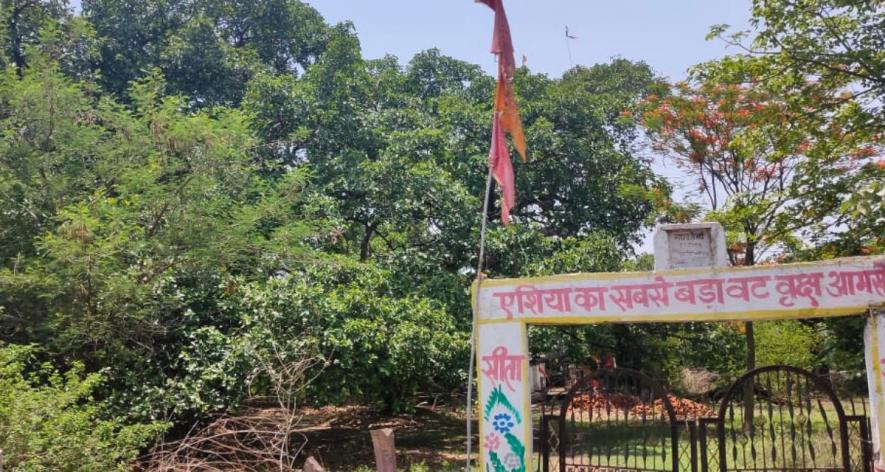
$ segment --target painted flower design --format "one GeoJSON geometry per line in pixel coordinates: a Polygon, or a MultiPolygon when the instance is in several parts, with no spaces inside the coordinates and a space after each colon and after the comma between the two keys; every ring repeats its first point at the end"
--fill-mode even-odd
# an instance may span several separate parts
{"type": "Polygon", "coordinates": [[[504,456],[503,464],[510,470],[519,468],[521,465],[520,460],[514,453],[509,453],[504,456]]]}
{"type": "Polygon", "coordinates": [[[495,430],[502,434],[507,434],[515,425],[511,416],[505,413],[502,413],[495,416],[492,423],[495,430]]]}
{"type": "Polygon", "coordinates": [[[491,433],[485,436],[484,447],[491,451],[495,451],[499,449],[501,444],[501,440],[500,436],[494,433],[491,433]]]}

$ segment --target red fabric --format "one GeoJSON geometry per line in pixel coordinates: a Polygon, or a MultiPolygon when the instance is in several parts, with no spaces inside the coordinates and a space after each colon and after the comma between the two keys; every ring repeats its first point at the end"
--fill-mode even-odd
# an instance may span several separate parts
{"type": "Polygon", "coordinates": [[[496,91],[491,146],[489,154],[489,164],[492,170],[492,174],[502,191],[501,218],[505,225],[510,223],[510,213],[515,204],[515,191],[514,172],[504,133],[510,134],[514,145],[522,160],[526,161],[526,143],[512,83],[515,70],[514,50],[509,26],[502,0],[476,0],[492,9],[495,14],[493,37],[491,51],[498,56],[498,81],[496,91]]]}
{"type": "Polygon", "coordinates": [[[494,11],[495,15],[493,36],[491,52],[497,55],[499,64],[498,83],[495,102],[495,110],[502,115],[502,130],[511,136],[514,145],[522,160],[526,162],[526,146],[525,139],[515,95],[512,86],[512,82],[515,71],[515,62],[514,49],[509,24],[503,4],[503,0],[476,0],[486,5],[494,11]]]}
{"type": "Polygon", "coordinates": [[[512,79],[515,68],[514,50],[512,40],[509,24],[503,4],[503,0],[477,0],[481,3],[485,4],[495,12],[495,17],[491,52],[499,56],[499,70],[502,71],[507,79],[512,79]]]}
{"type": "Polygon", "coordinates": [[[511,160],[501,124],[501,114],[495,113],[493,118],[492,135],[492,140],[489,155],[489,166],[491,167],[493,176],[500,187],[502,192],[501,211],[501,217],[502,221],[505,225],[510,223],[510,212],[515,204],[515,179],[514,172],[511,160]]]}

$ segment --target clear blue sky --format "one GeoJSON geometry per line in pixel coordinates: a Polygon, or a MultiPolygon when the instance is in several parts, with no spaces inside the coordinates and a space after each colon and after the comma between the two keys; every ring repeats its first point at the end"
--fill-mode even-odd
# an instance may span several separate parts
{"type": "MultiPolygon", "coordinates": [[[[721,56],[728,52],[723,42],[703,40],[711,25],[723,23],[746,28],[750,7],[750,0],[505,0],[519,63],[525,54],[531,70],[557,76],[573,65],[604,62],[615,56],[646,61],[657,71],[673,79],[683,78],[686,68],[696,63],[721,56]],[[564,31],[566,24],[577,39],[569,41],[573,58],[570,62],[564,31]]],[[[418,51],[436,47],[446,54],[494,70],[494,61],[489,52],[493,14],[489,8],[469,0],[308,0],[329,22],[352,21],[356,27],[366,58],[376,58],[388,53],[398,56],[405,63],[418,51]]]]}

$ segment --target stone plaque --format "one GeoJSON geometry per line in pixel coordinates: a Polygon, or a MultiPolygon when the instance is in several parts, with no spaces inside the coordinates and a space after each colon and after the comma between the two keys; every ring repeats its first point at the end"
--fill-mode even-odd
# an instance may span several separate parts
{"type": "Polygon", "coordinates": [[[718,223],[699,223],[697,224],[676,224],[659,226],[654,238],[655,256],[655,270],[663,270],[723,267],[727,266],[727,256],[725,250],[725,241],[724,232],[718,223]]]}
{"type": "Polygon", "coordinates": [[[713,267],[713,255],[709,228],[698,228],[700,229],[668,231],[668,244],[670,264],[670,269],[677,269],[699,267],[713,267]]]}

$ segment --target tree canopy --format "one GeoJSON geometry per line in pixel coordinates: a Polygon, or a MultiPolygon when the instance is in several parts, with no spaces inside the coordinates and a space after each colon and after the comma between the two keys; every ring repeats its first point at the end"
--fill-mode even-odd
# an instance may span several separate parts
{"type": "MultiPolygon", "coordinates": [[[[494,79],[475,66],[428,49],[404,64],[394,57],[365,60],[351,24],[328,25],[314,9],[299,1],[225,2],[132,2],[89,0],[79,15],[52,1],[8,4],[6,68],[0,82],[0,300],[3,342],[38,345],[40,355],[64,366],[77,360],[89,371],[110,371],[100,391],[110,410],[136,421],[170,417],[180,423],[202,413],[227,410],[265,384],[249,375],[251,358],[272,348],[317,358],[316,372],[324,372],[305,395],[313,402],[364,401],[394,410],[408,408],[417,394],[452,391],[463,384],[470,313],[467,292],[475,264],[494,79]]],[[[520,197],[510,229],[492,224],[486,266],[490,275],[524,275],[564,270],[616,270],[630,257],[643,229],[653,222],[658,199],[670,189],[639,154],[637,123],[622,120],[622,111],[635,109],[660,82],[647,64],[622,60],[575,69],[556,79],[521,68],[516,79],[532,153],[530,163],[518,165],[520,197]]]]}

